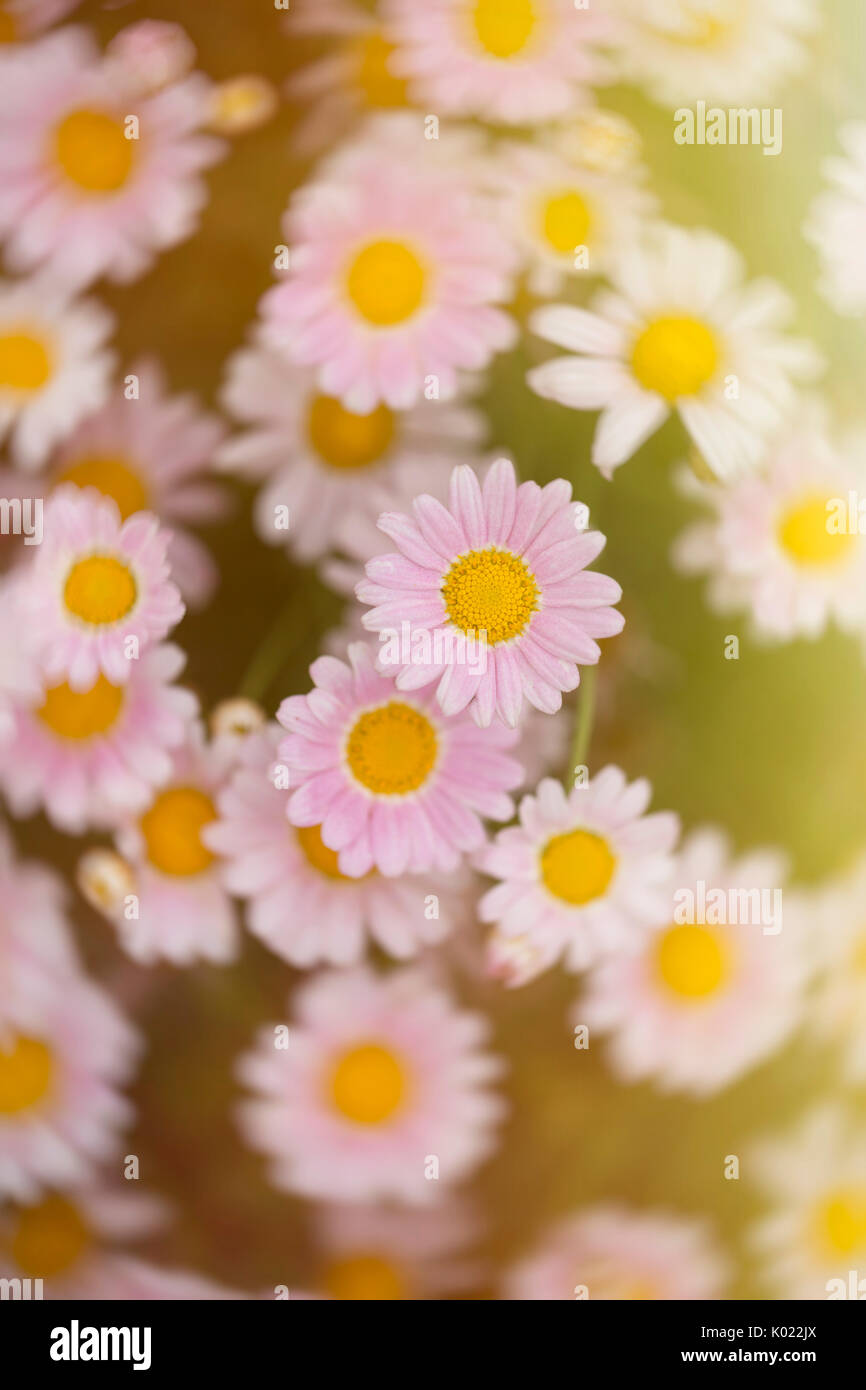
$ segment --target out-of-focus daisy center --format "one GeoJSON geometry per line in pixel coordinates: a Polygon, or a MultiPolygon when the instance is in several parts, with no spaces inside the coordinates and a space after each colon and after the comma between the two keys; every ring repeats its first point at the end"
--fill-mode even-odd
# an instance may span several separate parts
{"type": "Polygon", "coordinates": [[[532,613],[538,609],[539,590],[533,575],[522,559],[511,552],[492,548],[482,550],[473,550],[455,560],[451,565],[443,581],[441,593],[449,621],[465,633],[487,633],[487,643],[492,645],[510,640],[519,635],[529,623],[532,613]]]}
{"type": "Polygon", "coordinates": [[[367,414],[355,414],[349,411],[336,399],[325,395],[318,395],[311,401],[308,419],[308,431],[310,442],[319,457],[333,468],[349,470],[367,467],[381,459],[391,445],[395,430],[394,414],[383,403],[367,414]]]}
{"type": "Polygon", "coordinates": [[[472,14],[474,30],[478,40],[485,51],[494,58],[507,59],[519,54],[527,45],[537,24],[537,6],[529,0],[476,0],[472,14]]]}
{"type": "Polygon", "coordinates": [[[307,860],[313,868],[331,880],[356,883],[360,881],[342,873],[339,868],[338,853],[325,845],[322,839],[320,826],[293,827],[298,842],[307,860]]]}
{"type": "Polygon", "coordinates": [[[70,570],[65,583],[63,597],[66,608],[73,616],[90,625],[103,626],[118,622],[133,609],[137,596],[137,585],[129,567],[122,561],[111,555],[94,555],[76,562],[70,570]]]}
{"type": "Polygon", "coordinates": [[[16,330],[0,334],[0,387],[23,393],[31,393],[40,390],[52,376],[51,356],[44,342],[30,331],[16,330]]]}
{"type": "Polygon", "coordinates": [[[135,142],[126,138],[123,121],[102,111],[83,109],[70,112],[59,124],[55,133],[55,152],[58,163],[68,179],[86,192],[105,193],[117,191],[125,184],[131,172],[135,154],[135,142]]]}
{"type": "Polygon", "coordinates": [[[414,315],[423,302],[428,275],[419,257],[403,242],[383,238],[364,246],[351,262],[346,279],[346,287],[350,300],[362,318],[376,327],[389,327],[406,321],[414,315]]]}
{"type": "Polygon", "coordinates": [[[677,995],[691,999],[705,998],[714,993],[722,986],[727,974],[725,954],[719,935],[703,925],[672,925],[662,935],[657,944],[657,966],[664,984],[677,995]]]}
{"type": "Polygon", "coordinates": [[[838,1255],[847,1255],[866,1248],[866,1187],[849,1187],[830,1193],[821,1204],[816,1220],[818,1235],[822,1248],[838,1255]]]}
{"type": "Polygon", "coordinates": [[[542,234],[545,240],[554,251],[560,254],[572,253],[580,246],[585,244],[590,225],[590,213],[585,199],[576,190],[564,190],[551,194],[543,200],[541,211],[542,234]]]}
{"type": "Polygon", "coordinates": [[[136,512],[147,508],[149,500],[145,486],[138,474],[124,458],[111,455],[93,455],[81,459],[67,466],[57,477],[56,484],[69,482],[81,488],[93,487],[116,502],[123,521],[136,512]]]}
{"type": "Polygon", "coordinates": [[[363,713],[352,726],[346,743],[346,757],[349,768],[356,780],[369,790],[380,795],[400,795],[418,790],[427,780],[435,764],[438,746],[436,731],[429,719],[417,709],[401,701],[391,701],[384,705],[363,713]]]}
{"type": "Polygon", "coordinates": [[[64,682],[46,691],[44,701],[38,712],[39,718],[58,736],[71,740],[85,740],[105,733],[116,723],[123,704],[123,691],[101,675],[88,691],[74,691],[64,682]]]}
{"type": "Polygon", "coordinates": [[[541,877],[548,891],[561,900],[573,906],[583,905],[603,895],[611,882],[616,865],[616,859],[605,840],[594,832],[579,829],[552,837],[542,849],[540,857],[541,877]]]}
{"type": "Polygon", "coordinates": [[[325,1290],[332,1298],[342,1301],[403,1301],[407,1296],[403,1279],[392,1263],[380,1256],[373,1254],[359,1255],[335,1261],[325,1271],[323,1281],[325,1290]]]}
{"type": "Polygon", "coordinates": [[[0,1045],[0,1115],[8,1116],[18,1114],[37,1105],[48,1093],[54,1077],[55,1065],[51,1050],[40,1040],[18,1035],[14,1037],[9,1047],[4,1039],[0,1045]]]}
{"type": "Polygon", "coordinates": [[[735,20],[739,20],[739,15],[726,14],[724,18],[708,13],[704,8],[697,8],[685,0],[681,0],[678,16],[670,15],[670,25],[660,29],[650,25],[667,40],[689,47],[705,48],[720,44],[735,29],[735,20]]]}
{"type": "Polygon", "coordinates": [[[38,1205],[22,1210],[11,1244],[13,1258],[25,1277],[51,1278],[65,1272],[75,1265],[91,1244],[91,1237],[85,1222],[76,1208],[66,1200],[54,1194],[38,1205]]]}
{"type": "Polygon", "coordinates": [[[802,567],[823,567],[839,563],[848,555],[856,538],[846,532],[831,532],[828,527],[827,499],[816,495],[800,502],[784,511],[777,524],[777,534],[779,543],[789,558],[802,567]]]}
{"type": "Polygon", "coordinates": [[[330,1085],[333,1102],[340,1114],[355,1123],[369,1125],[380,1124],[390,1119],[402,1104],[406,1089],[406,1080],[402,1066],[390,1049],[375,1042],[365,1042],[344,1052],[334,1066],[330,1085]]]}
{"type": "Polygon", "coordinates": [[[395,47],[381,35],[374,32],[362,38],[358,44],[358,62],[356,79],[366,105],[377,109],[401,107],[407,104],[407,84],[403,79],[394,75],[389,66],[395,47]]]}
{"type": "Polygon", "coordinates": [[[216,809],[210,797],[198,788],[183,786],[170,788],[160,793],[141,819],[140,826],[146,845],[147,856],[150,862],[164,874],[175,876],[191,876],[204,872],[213,861],[214,856],[201,839],[201,830],[216,818],[216,809]]]}
{"type": "Polygon", "coordinates": [[[707,325],[700,320],[689,316],[664,316],[652,321],[643,328],[633,345],[631,363],[634,374],[644,388],[659,394],[669,401],[696,394],[715,374],[719,361],[719,350],[715,335],[707,325]]]}

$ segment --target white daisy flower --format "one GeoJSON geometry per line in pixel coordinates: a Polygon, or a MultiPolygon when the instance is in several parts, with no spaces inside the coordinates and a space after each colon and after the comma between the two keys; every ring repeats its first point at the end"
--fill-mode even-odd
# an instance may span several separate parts
{"type": "Polygon", "coordinates": [[[816,974],[807,1022],[813,1036],[840,1048],[844,1080],[856,1085],[866,1082],[866,857],[861,857],[846,874],[807,896],[802,905],[803,924],[816,974]]]}
{"type": "Polygon", "coordinates": [[[820,291],[838,314],[847,316],[862,315],[866,310],[866,122],[851,122],[843,125],[838,134],[845,155],[824,161],[823,171],[831,187],[821,192],[811,205],[804,228],[804,235],[817,249],[821,265],[820,291]]]}

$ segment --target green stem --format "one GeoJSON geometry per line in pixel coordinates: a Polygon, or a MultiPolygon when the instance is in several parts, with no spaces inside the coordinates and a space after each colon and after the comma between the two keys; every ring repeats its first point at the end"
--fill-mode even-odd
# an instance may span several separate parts
{"type": "Polygon", "coordinates": [[[597,666],[590,666],[582,669],[579,691],[579,700],[574,738],[570,765],[572,774],[575,767],[585,765],[593,728],[596,700],[596,688],[597,666]]]}
{"type": "Polygon", "coordinates": [[[292,627],[297,621],[297,595],[292,595],[280,610],[274,622],[255,651],[240,682],[239,695],[260,703],[286,664],[287,658],[307,629],[307,625],[303,623],[292,641],[292,627]]]}

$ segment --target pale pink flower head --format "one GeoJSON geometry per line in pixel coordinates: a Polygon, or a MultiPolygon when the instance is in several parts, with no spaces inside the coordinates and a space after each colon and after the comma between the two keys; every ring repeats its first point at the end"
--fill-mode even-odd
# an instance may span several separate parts
{"type": "Polygon", "coordinates": [[[195,45],[181,25],[164,20],[143,19],[127,26],[118,32],[107,45],[106,55],[119,69],[132,90],[138,90],[142,95],[154,93],[186,76],[195,63],[196,53],[195,45]]]}
{"type": "Polygon", "coordinates": [[[331,656],[322,656],[310,667],[315,689],[308,695],[284,699],[276,717],[289,732],[278,751],[288,770],[292,793],[287,807],[292,825],[320,828],[323,844],[338,853],[338,868],[352,877],[362,877],[375,867],[386,876],[456,869],[462,856],[479,848],[484,838],[481,816],[504,821],[514,813],[509,791],[521,783],[521,766],[507,754],[516,736],[500,725],[480,731],[466,715],[444,715],[429,692],[404,695],[390,678],[376,671],[370,649],[360,642],[349,646],[349,665],[331,656]]]}
{"type": "MultiPolygon", "coordinates": [[[[585,785],[578,785],[567,795],[558,781],[543,779],[536,794],[524,796],[519,807],[520,825],[502,830],[476,856],[476,866],[501,881],[484,895],[478,909],[482,921],[496,924],[498,938],[514,939],[515,947],[535,955],[541,968],[562,957],[568,969],[578,972],[604,956],[637,949],[648,927],[668,920],[673,851],[680,827],[676,815],[668,812],[646,814],[652,790],[644,778],[629,785],[618,767],[606,767],[585,785]]],[[[504,970],[508,983],[525,983],[525,967],[513,981],[504,970]]],[[[501,942],[497,941],[491,963],[495,972],[501,942]]]]}
{"type": "Polygon", "coordinates": [[[22,582],[23,566],[18,566],[9,577],[0,580],[0,742],[8,736],[14,724],[14,709],[16,704],[36,699],[42,690],[41,669],[37,652],[25,620],[24,594],[26,586],[22,582]]]}
{"type": "Polygon", "coordinates": [[[21,861],[16,856],[11,838],[4,826],[0,823],[0,900],[3,906],[0,915],[0,994],[5,994],[8,988],[6,970],[23,961],[63,974],[74,972],[79,964],[73,937],[66,918],[66,893],[62,881],[46,866],[34,861],[21,861]]]}
{"type": "Polygon", "coordinates": [[[560,710],[563,691],[573,691],[580,682],[578,664],[595,664],[601,655],[596,639],[621,632],[625,619],[611,607],[621,599],[621,587],[607,576],[585,570],[606,544],[603,534],[579,529],[584,509],[571,501],[571,485],[561,478],[543,487],[531,480],[517,486],[513,464],[503,457],[489,467],[482,487],[469,465],[458,466],[452,474],[448,508],[426,494],[415,499],[412,516],[386,512],[378,522],[400,551],[372,559],[367,566],[367,578],[356,587],[359,599],[374,606],[364,619],[365,628],[381,633],[400,633],[403,622],[412,628],[408,661],[402,640],[382,646],[381,664],[395,667],[398,690],[417,690],[437,681],[436,698],[444,713],[452,715],[469,708],[478,725],[488,726],[495,716],[513,728],[519,723],[524,701],[549,714],[560,710]]]}
{"type": "Polygon", "coordinates": [[[330,1204],[316,1211],[314,1223],[317,1251],[317,1284],[328,1297],[342,1301],[400,1301],[457,1297],[479,1282],[480,1262],[467,1256],[467,1248],[478,1238],[480,1223],[470,1204],[459,1197],[447,1197],[433,1206],[414,1209],[396,1205],[330,1204]]]}
{"type": "Polygon", "coordinates": [[[239,1120],[248,1143],[269,1157],[274,1185],[307,1196],[350,1201],[394,1199],[420,1205],[435,1202],[444,1188],[462,1180],[491,1152],[505,1103],[489,1087],[502,1071],[501,1060],[484,1050],[488,1027],[481,1016],[460,1011],[444,991],[415,969],[404,969],[382,976],[362,968],[321,974],[297,993],[286,1044],[284,1026],[261,1031],[255,1050],[241,1059],[237,1074],[255,1094],[243,1104],[239,1120]]]}
{"type": "Polygon", "coordinates": [[[592,101],[591,86],[609,78],[609,69],[598,47],[611,37],[612,23],[597,5],[578,8],[572,0],[432,0],[420,7],[411,0],[387,0],[384,14],[386,35],[397,47],[391,65],[396,74],[410,78],[410,89],[434,111],[511,124],[531,124],[562,116],[592,101]]]}
{"type": "Polygon", "coordinates": [[[844,153],[826,160],[821,170],[831,186],[820,192],[811,205],[803,231],[806,238],[817,250],[821,266],[820,291],[837,313],[844,316],[862,316],[866,311],[866,143],[866,121],[849,121],[840,128],[838,137],[844,153]]]}
{"type": "Polygon", "coordinates": [[[515,323],[497,305],[509,297],[516,257],[479,190],[473,153],[459,146],[452,161],[436,146],[450,141],[425,141],[421,116],[398,116],[372,124],[362,143],[347,147],[293,198],[284,222],[285,239],[292,249],[290,271],[262,300],[265,341],[284,353],[290,362],[316,367],[319,389],[355,413],[370,413],[381,403],[395,409],[409,409],[433,389],[442,400],[456,394],[459,372],[483,369],[494,353],[512,345],[516,335],[515,323]]]}
{"type": "Polygon", "coordinates": [[[101,675],[117,686],[126,684],[138,659],[160,641],[181,618],[185,610],[178,589],[170,580],[167,556],[169,537],[152,514],[143,511],[122,523],[116,503],[92,490],[68,486],[57,489],[44,508],[44,535],[24,576],[24,601],[48,685],[66,681],[73,692],[89,691],[101,675]]]}

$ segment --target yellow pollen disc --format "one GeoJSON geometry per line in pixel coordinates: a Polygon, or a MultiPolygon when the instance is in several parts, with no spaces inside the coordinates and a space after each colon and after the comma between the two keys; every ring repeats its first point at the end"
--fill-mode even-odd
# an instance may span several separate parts
{"type": "Polygon", "coordinates": [[[688,316],[660,317],[649,323],[638,336],[632,351],[632,370],[643,388],[659,394],[669,401],[696,394],[715,374],[719,361],[719,349],[714,334],[702,321],[688,316]]]}
{"type": "Polygon", "coordinates": [[[66,177],[84,191],[97,194],[115,192],[125,184],[131,172],[135,150],[135,142],[126,138],[122,121],[101,111],[82,109],[70,113],[62,121],[55,131],[55,152],[58,163],[66,177]]]}
{"type": "Polygon", "coordinates": [[[13,331],[0,335],[0,387],[22,393],[35,392],[42,388],[50,378],[52,371],[51,357],[43,341],[27,332],[13,331]]]}
{"type": "Polygon", "coordinates": [[[68,482],[81,488],[92,487],[116,502],[123,521],[136,512],[147,508],[149,499],[143,482],[130,465],[121,457],[95,455],[85,457],[66,467],[57,477],[56,484],[68,482]]]}
{"type": "Polygon", "coordinates": [[[70,740],[85,740],[107,732],[116,723],[123,704],[123,691],[101,675],[89,691],[74,691],[64,682],[46,691],[43,704],[38,711],[39,718],[58,736],[70,740]]]}
{"type": "Polygon", "coordinates": [[[570,254],[586,243],[590,225],[590,214],[586,202],[578,192],[571,190],[553,194],[544,200],[541,211],[542,235],[550,247],[559,254],[570,254]]]}
{"type": "Polygon", "coordinates": [[[58,1196],[51,1196],[37,1206],[24,1209],[21,1213],[11,1244],[13,1259],[25,1277],[49,1279],[65,1272],[75,1265],[91,1243],[90,1233],[80,1214],[72,1204],[58,1196]]]}
{"type": "Polygon", "coordinates": [[[133,575],[125,563],[109,555],[93,555],[75,563],[68,574],[64,589],[64,602],[67,609],[73,616],[90,625],[101,626],[113,624],[125,617],[133,609],[137,596],[137,588],[133,575]]]}
{"type": "Polygon", "coordinates": [[[200,831],[216,818],[216,810],[211,799],[196,787],[172,787],[158,794],[153,804],[140,820],[140,828],[145,840],[148,860],[162,873],[174,876],[193,876],[207,869],[215,857],[202,841],[200,831]]]}
{"type": "Polygon", "coordinates": [[[603,838],[589,831],[578,829],[551,838],[543,848],[540,858],[542,880],[547,888],[554,896],[571,905],[580,906],[599,898],[605,893],[612,879],[617,861],[603,838]]]}
{"type": "Polygon", "coordinates": [[[407,104],[407,85],[405,80],[394,75],[390,69],[390,60],[395,50],[393,45],[378,34],[372,33],[359,41],[358,53],[357,82],[367,106],[378,109],[401,107],[407,104]]]}
{"type": "Polygon", "coordinates": [[[785,511],[778,522],[777,533],[779,543],[788,556],[800,567],[822,567],[837,564],[848,555],[856,537],[846,532],[835,532],[828,530],[829,516],[826,505],[827,499],[819,496],[808,498],[785,511]]]}
{"type": "Polygon", "coordinates": [[[392,701],[360,715],[349,733],[346,748],[346,757],[349,768],[356,780],[369,790],[380,795],[403,795],[418,790],[426,781],[435,764],[437,753],[437,738],[435,728],[426,717],[412,706],[399,701],[392,701]]]}
{"type": "Polygon", "coordinates": [[[539,590],[533,575],[523,561],[512,552],[492,548],[470,551],[453,562],[444,578],[441,593],[448,620],[463,632],[486,633],[488,646],[514,639],[524,630],[538,606],[539,590]]]}
{"type": "Polygon", "coordinates": [[[822,1248],[831,1251],[834,1255],[847,1256],[861,1251],[866,1252],[866,1188],[852,1188],[832,1192],[821,1205],[817,1217],[817,1232],[822,1248]]]}
{"type": "Polygon", "coordinates": [[[727,974],[727,963],[719,935],[703,925],[671,925],[656,945],[657,966],[664,984],[674,993],[687,999],[703,999],[719,990],[727,974]]]}
{"type": "Polygon", "coordinates": [[[313,448],[319,457],[332,467],[342,470],[365,468],[380,460],[386,453],[392,442],[395,430],[394,414],[383,403],[367,414],[355,414],[349,411],[336,399],[325,395],[313,397],[308,418],[308,435],[313,448]]]}
{"type": "Polygon", "coordinates": [[[346,1051],[335,1064],[330,1083],[332,1100],[340,1114],[354,1123],[368,1125],[380,1124],[390,1119],[402,1104],[406,1087],[403,1069],[390,1050],[374,1042],[368,1042],[346,1051]]]}
{"type": "Polygon", "coordinates": [[[45,1097],[52,1083],[54,1072],[54,1060],[50,1050],[43,1042],[24,1036],[17,1036],[8,1049],[5,1041],[0,1042],[0,1115],[6,1116],[18,1114],[34,1106],[45,1097]]]}
{"type": "Polygon", "coordinates": [[[348,270],[346,286],[349,297],[361,317],[370,324],[379,327],[390,327],[406,321],[414,315],[423,302],[427,276],[423,265],[414,252],[402,242],[383,239],[366,245],[355,257],[348,270]]]}
{"type": "Polygon", "coordinates": [[[359,1255],[332,1262],[325,1272],[323,1281],[326,1292],[334,1299],[342,1301],[400,1301],[406,1298],[404,1283],[398,1270],[388,1260],[376,1255],[359,1255]]]}
{"type": "Polygon", "coordinates": [[[475,0],[472,17],[476,36],[482,47],[490,56],[500,59],[511,59],[525,48],[536,26],[537,20],[536,6],[529,0],[475,0]]]}
{"type": "Polygon", "coordinates": [[[322,839],[320,825],[309,827],[292,827],[298,842],[307,860],[312,867],[329,879],[346,882],[358,882],[340,872],[337,852],[325,845],[322,839]]]}

